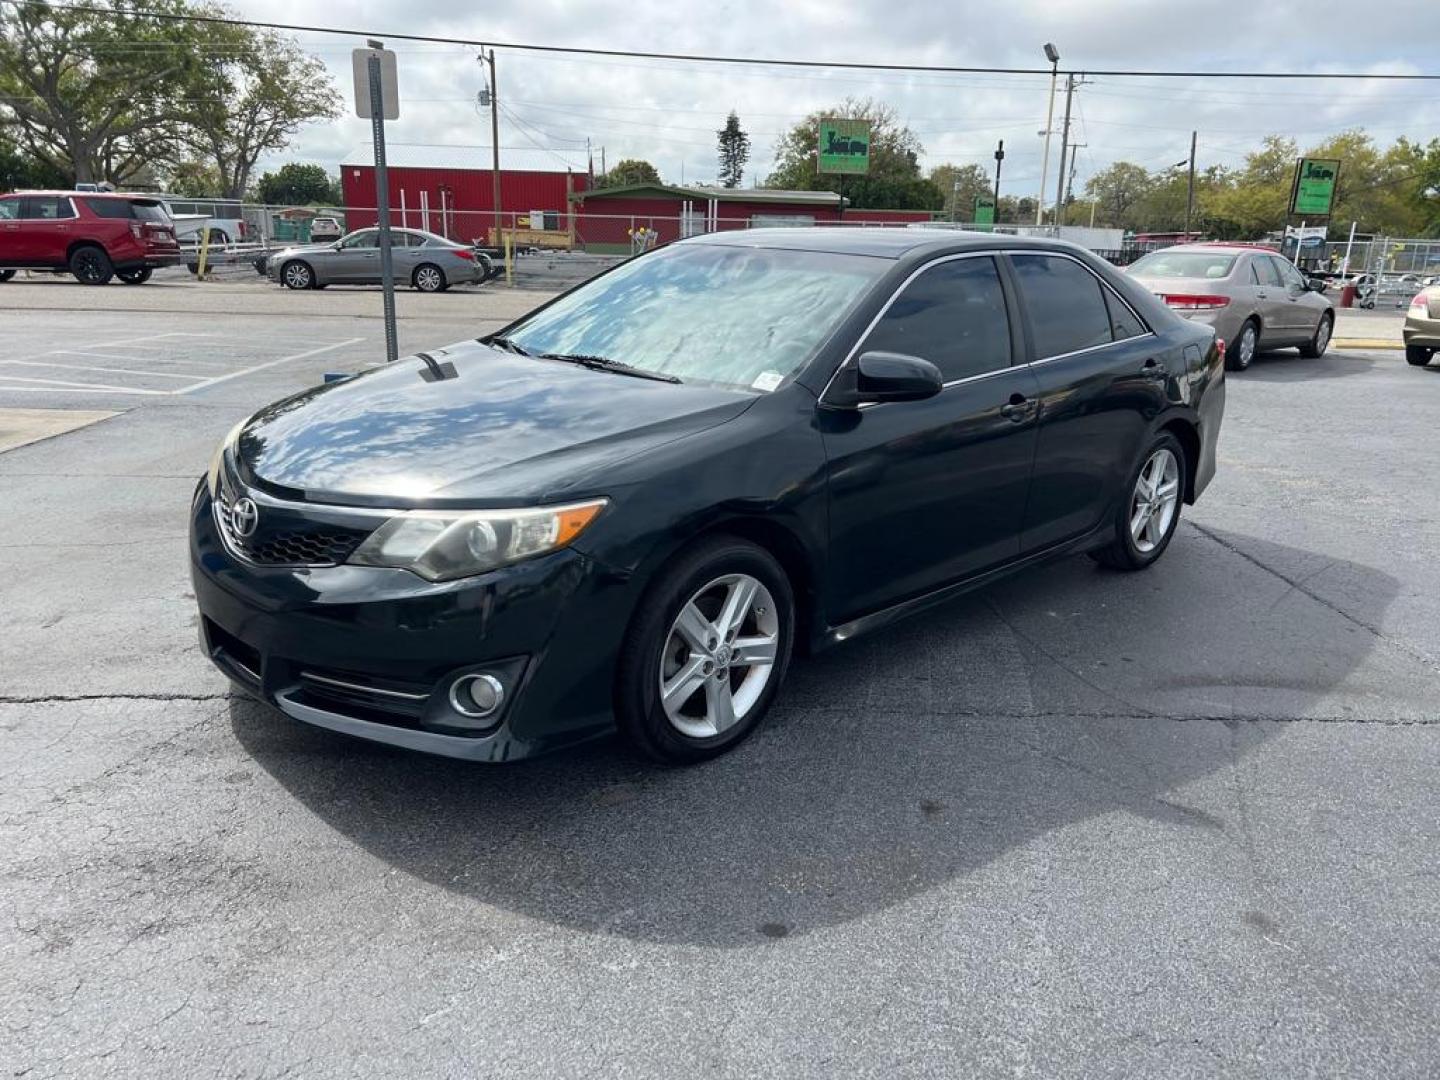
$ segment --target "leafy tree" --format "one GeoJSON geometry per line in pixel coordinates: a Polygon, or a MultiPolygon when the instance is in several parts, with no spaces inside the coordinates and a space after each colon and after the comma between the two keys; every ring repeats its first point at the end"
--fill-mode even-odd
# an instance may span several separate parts
{"type": "Polygon", "coordinates": [[[881,209],[941,209],[946,195],[936,184],[921,177],[918,161],[924,149],[915,133],[899,122],[894,108],[870,99],[851,99],[829,109],[812,113],[783,136],[776,145],[775,168],[765,181],[765,187],[799,190],[824,190],[842,192],[852,205],[881,209]],[[821,120],[830,117],[868,120],[871,129],[870,170],[866,176],[842,176],[818,173],[818,133],[821,120]]]}
{"type": "Polygon", "coordinates": [[[648,183],[653,184],[660,184],[661,180],[657,170],[649,162],[638,159],[625,159],[618,162],[605,173],[596,178],[596,188],[609,188],[648,183]]]}
{"type": "MultiPolygon", "coordinates": [[[[221,93],[225,78],[209,58],[244,35],[238,28],[155,20],[138,14],[129,0],[95,0],[102,13],[38,4],[0,5],[0,123],[13,129],[22,147],[43,165],[80,183],[110,180],[123,184],[137,173],[142,163],[171,159],[192,99],[221,93]]],[[[147,0],[146,9],[165,13],[214,12],[215,8],[191,6],[183,0],[147,0]]]]}
{"type": "Polygon", "coordinates": [[[970,221],[973,217],[976,197],[993,195],[993,180],[983,167],[975,164],[961,166],[942,164],[932,169],[928,178],[943,195],[943,209],[960,221],[970,221]]]}
{"type": "Polygon", "coordinates": [[[17,148],[0,128],[0,192],[29,188],[68,188],[71,183],[70,177],[63,172],[41,162],[17,148]]]}
{"type": "Polygon", "coordinates": [[[264,155],[284,148],[305,123],[339,116],[341,102],[322,61],[303,53],[293,41],[269,31],[251,32],[222,65],[226,77],[223,92],[195,104],[183,140],[192,152],[207,159],[220,179],[220,196],[239,199],[247,188],[256,163],[264,155]]]}
{"type": "Polygon", "coordinates": [[[750,148],[750,140],[747,134],[742,130],[737,113],[733,109],[729,114],[725,126],[717,132],[718,143],[717,148],[719,163],[719,176],[722,186],[729,188],[735,188],[739,186],[743,177],[744,167],[749,160],[750,148]]]}
{"type": "Polygon", "coordinates": [[[261,176],[256,187],[256,195],[261,202],[270,205],[312,205],[316,204],[337,205],[342,200],[336,183],[321,165],[288,163],[273,173],[267,172],[261,176]]]}
{"type": "Polygon", "coordinates": [[[1085,197],[1096,203],[1096,224],[1113,227],[1134,228],[1139,224],[1135,211],[1155,186],[1147,169],[1129,162],[1119,161],[1090,177],[1084,188],[1085,197]]]}
{"type": "Polygon", "coordinates": [[[182,161],[168,170],[162,185],[167,192],[194,198],[214,198],[223,196],[221,180],[215,169],[204,161],[182,161]]]}

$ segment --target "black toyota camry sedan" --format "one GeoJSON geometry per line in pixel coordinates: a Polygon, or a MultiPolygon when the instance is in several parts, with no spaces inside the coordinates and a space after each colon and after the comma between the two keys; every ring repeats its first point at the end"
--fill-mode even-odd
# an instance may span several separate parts
{"type": "Polygon", "coordinates": [[[368,739],[470,760],[507,761],[618,730],[638,751],[668,762],[693,762],[727,750],[755,730],[778,695],[793,655],[834,645],[1038,561],[1084,551],[1116,570],[1143,570],[1165,553],[1181,513],[1210,483],[1224,404],[1223,344],[1085,251],[1056,242],[924,230],[762,229],[694,238],[648,253],[574,289],[494,335],[413,357],[279,401],[235,427],[193,497],[190,549],[205,650],[228,677],[294,719],[368,739]]]}

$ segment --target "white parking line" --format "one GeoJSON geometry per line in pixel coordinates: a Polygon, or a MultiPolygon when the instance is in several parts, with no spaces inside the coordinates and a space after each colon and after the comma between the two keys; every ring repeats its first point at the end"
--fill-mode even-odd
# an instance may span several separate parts
{"type": "Polygon", "coordinates": [[[286,363],[304,359],[363,342],[364,338],[357,337],[295,354],[278,358],[267,362],[211,378],[192,386],[168,392],[174,394],[189,394],[223,382],[286,363]]]}
{"type": "MultiPolygon", "coordinates": [[[[17,365],[30,367],[57,368],[69,370],[127,374],[148,377],[179,379],[195,381],[203,378],[203,375],[192,373],[180,374],[114,367],[79,365],[31,360],[0,360],[0,366],[9,365],[17,365]]],[[[0,378],[7,377],[1,371],[0,378]]]]}
{"type": "MultiPolygon", "coordinates": [[[[37,384],[41,387],[86,389],[101,392],[130,393],[130,394],[168,396],[186,391],[178,391],[128,388],[99,384],[91,384],[58,380],[29,378],[5,374],[0,374],[0,380],[30,384],[37,384]]],[[[25,387],[8,387],[0,386],[0,389],[11,390],[21,390],[25,387]]]]}
{"type": "MultiPolygon", "coordinates": [[[[164,356],[131,356],[94,351],[87,349],[75,348],[73,349],[58,349],[42,355],[62,355],[111,360],[133,363],[145,363],[160,360],[169,360],[164,356]]],[[[202,360],[185,357],[178,361],[189,364],[205,365],[209,367],[224,366],[224,361],[202,360]]]]}

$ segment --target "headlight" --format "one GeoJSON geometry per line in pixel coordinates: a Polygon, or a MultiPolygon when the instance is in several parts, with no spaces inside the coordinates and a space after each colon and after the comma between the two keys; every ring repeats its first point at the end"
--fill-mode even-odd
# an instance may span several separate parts
{"type": "Polygon", "coordinates": [[[248,417],[234,426],[216,448],[212,456],[207,473],[207,490],[213,498],[217,493],[220,474],[226,450],[233,446],[249,418],[248,417]]]}
{"type": "Polygon", "coordinates": [[[411,511],[390,519],[366,539],[347,560],[353,564],[405,568],[430,581],[445,581],[473,575],[567,546],[593,521],[609,500],[599,499],[588,502],[555,507],[470,511],[411,511]]]}

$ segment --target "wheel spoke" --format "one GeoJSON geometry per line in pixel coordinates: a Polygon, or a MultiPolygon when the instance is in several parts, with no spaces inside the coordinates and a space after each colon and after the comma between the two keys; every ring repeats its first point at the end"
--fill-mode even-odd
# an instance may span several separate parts
{"type": "Polygon", "coordinates": [[[712,649],[711,640],[717,636],[717,630],[692,602],[685,605],[677,617],[674,628],[682,637],[693,653],[709,653],[712,649]]]}
{"type": "Polygon", "coordinates": [[[1148,509],[1142,506],[1136,509],[1131,519],[1130,526],[1132,537],[1138,540],[1141,538],[1143,529],[1146,525],[1149,514],[1148,509]]]}
{"type": "Polygon", "coordinates": [[[760,584],[751,577],[743,577],[731,585],[723,608],[715,623],[716,628],[723,640],[737,633],[750,609],[760,584]]]}
{"type": "Polygon", "coordinates": [[[1153,545],[1158,545],[1162,537],[1162,533],[1159,513],[1155,513],[1150,516],[1145,528],[1146,538],[1149,543],[1153,545]]]}
{"type": "Polygon", "coordinates": [[[692,656],[672,678],[662,684],[661,695],[663,705],[667,712],[673,714],[690,699],[705,681],[705,675],[703,669],[706,659],[702,656],[692,656]]]}
{"type": "Polygon", "coordinates": [[[728,678],[712,678],[705,681],[706,711],[706,718],[713,726],[716,734],[722,733],[737,723],[732,692],[728,678]]]}
{"type": "Polygon", "coordinates": [[[1156,498],[1162,501],[1167,501],[1175,497],[1178,490],[1178,479],[1168,479],[1156,490],[1156,498]]]}
{"type": "Polygon", "coordinates": [[[734,664],[744,666],[750,666],[774,663],[778,643],[773,636],[739,638],[734,642],[732,654],[734,664]]]}

